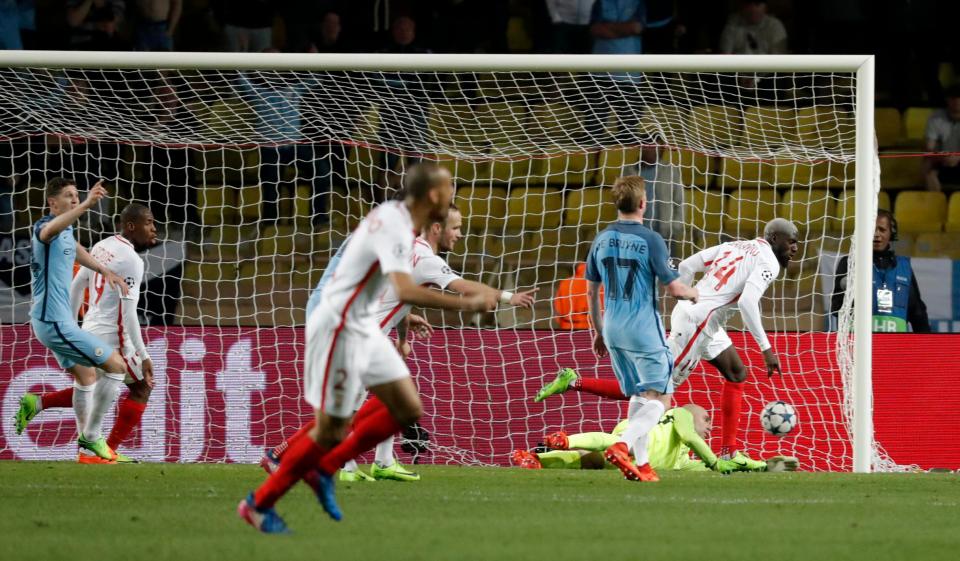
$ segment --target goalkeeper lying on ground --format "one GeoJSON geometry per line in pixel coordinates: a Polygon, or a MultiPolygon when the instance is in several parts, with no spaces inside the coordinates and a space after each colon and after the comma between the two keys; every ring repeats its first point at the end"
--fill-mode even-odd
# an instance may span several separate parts
{"type": "MultiPolygon", "coordinates": [[[[711,428],[710,414],[699,405],[689,404],[668,410],[649,434],[647,448],[650,466],[655,470],[713,471],[729,473],[736,471],[794,471],[797,467],[797,459],[779,456],[766,461],[753,460],[740,452],[728,460],[718,458],[705,442],[711,428]],[[699,459],[694,461],[690,456],[691,449],[699,459]]],[[[527,469],[600,469],[604,467],[603,451],[616,442],[628,423],[624,420],[619,423],[610,434],[600,432],[569,435],[559,432],[548,435],[544,441],[551,451],[537,453],[524,450],[515,450],[511,457],[514,464],[527,469]]]]}

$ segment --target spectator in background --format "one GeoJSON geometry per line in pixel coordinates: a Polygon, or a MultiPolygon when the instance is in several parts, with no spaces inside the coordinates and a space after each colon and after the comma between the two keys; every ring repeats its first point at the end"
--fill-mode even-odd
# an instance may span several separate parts
{"type": "Polygon", "coordinates": [[[783,23],[776,17],[767,13],[767,3],[762,0],[742,0],[739,11],[730,16],[722,32],[720,40],[720,53],[725,54],[782,54],[787,53],[787,34],[783,23]]]}
{"type": "Polygon", "coordinates": [[[585,54],[591,52],[592,40],[590,26],[594,0],[545,0],[551,21],[550,42],[550,52],[562,54],[585,54]]]}
{"type": "Polygon", "coordinates": [[[556,322],[560,329],[569,330],[588,329],[590,325],[589,318],[589,303],[587,297],[588,282],[585,278],[586,263],[581,262],[576,265],[574,276],[559,281],[553,303],[556,322]]]}
{"type": "Polygon", "coordinates": [[[18,50],[32,47],[25,44],[28,34],[32,39],[32,32],[35,32],[35,13],[33,0],[0,0],[0,50],[18,50]]]}
{"type": "Polygon", "coordinates": [[[222,23],[227,52],[250,52],[257,53],[266,51],[272,47],[273,39],[273,23],[276,12],[277,2],[266,0],[220,0],[215,8],[218,18],[222,23]]]}
{"type": "Polygon", "coordinates": [[[590,31],[594,39],[592,53],[597,54],[643,54],[642,35],[646,29],[665,26],[673,19],[673,3],[665,0],[596,0],[592,9],[590,31]]]}
{"type": "Polygon", "coordinates": [[[284,24],[286,38],[284,48],[285,52],[346,52],[341,36],[341,19],[340,2],[333,0],[287,0],[281,3],[280,14],[284,24]]]}
{"type": "Polygon", "coordinates": [[[960,84],[954,84],[945,91],[946,105],[945,109],[939,109],[932,113],[927,122],[925,136],[927,153],[944,152],[953,154],[940,156],[928,156],[924,158],[924,172],[927,189],[933,191],[941,191],[942,183],[955,184],[960,184],[960,156],[956,155],[960,150],[960,84]]]}
{"type": "Polygon", "coordinates": [[[407,15],[401,15],[393,20],[390,27],[390,39],[387,44],[379,51],[385,53],[429,53],[430,50],[418,44],[416,34],[416,23],[414,19],[407,15]]]}
{"type": "Polygon", "coordinates": [[[68,37],[69,48],[77,50],[117,50],[123,47],[117,33],[124,16],[125,4],[123,0],[67,0],[66,7],[66,17],[69,29],[68,37]]]}
{"type": "MultiPolygon", "coordinates": [[[[897,221],[889,210],[878,209],[873,244],[873,332],[906,332],[909,325],[914,333],[927,333],[931,330],[925,305],[922,300],[917,282],[911,266],[909,257],[895,255],[890,242],[897,240],[897,221]]],[[[835,277],[834,292],[831,303],[831,312],[836,315],[842,306],[847,287],[848,257],[844,256],[838,262],[835,277]]]]}
{"type": "Polygon", "coordinates": [[[313,38],[308,48],[309,52],[328,53],[337,53],[348,52],[341,37],[342,28],[340,15],[336,12],[330,11],[324,14],[321,20],[318,32],[313,38]]]}
{"type": "Polygon", "coordinates": [[[137,21],[134,42],[134,49],[142,51],[173,51],[173,39],[182,11],[182,0],[137,0],[137,21]]]}

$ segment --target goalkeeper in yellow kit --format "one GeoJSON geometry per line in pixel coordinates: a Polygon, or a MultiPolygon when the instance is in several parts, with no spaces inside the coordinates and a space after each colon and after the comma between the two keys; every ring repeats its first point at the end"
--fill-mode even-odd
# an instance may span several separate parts
{"type": "MultiPolygon", "coordinates": [[[[730,459],[719,459],[704,440],[711,428],[710,414],[699,405],[689,404],[666,411],[656,426],[651,430],[647,445],[650,465],[654,470],[711,471],[730,473],[736,471],[794,471],[797,467],[797,459],[779,456],[766,461],[754,460],[740,454],[730,459]],[[690,455],[691,450],[699,459],[694,460],[690,455]]],[[[603,451],[618,439],[627,424],[626,420],[619,423],[610,434],[600,432],[569,435],[561,431],[547,436],[545,442],[550,451],[538,452],[523,450],[514,451],[511,458],[514,464],[527,469],[600,469],[604,467],[603,451]]]]}

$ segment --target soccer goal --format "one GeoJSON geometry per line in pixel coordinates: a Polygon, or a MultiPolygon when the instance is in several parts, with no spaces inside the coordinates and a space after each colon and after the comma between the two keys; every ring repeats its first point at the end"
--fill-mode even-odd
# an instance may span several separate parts
{"type": "MultiPolygon", "coordinates": [[[[166,303],[146,332],[159,383],[134,446],[149,460],[255,462],[262,448],[276,444],[308,414],[299,395],[305,301],[334,251],[367,211],[396,191],[406,166],[421,160],[435,161],[455,174],[465,237],[446,254],[450,266],[467,277],[510,290],[538,288],[538,305],[531,311],[503,307],[490,315],[424,313],[438,329],[431,339],[416,340],[410,364],[424,399],[430,443],[420,461],[505,464],[512,449],[534,446],[547,432],[609,430],[621,417],[621,404],[570,393],[535,405],[531,398],[559,367],[575,367],[584,375],[612,376],[609,364],[592,356],[589,331],[561,329],[553,305],[557,283],[573,275],[595,234],[616,217],[607,189],[621,174],[645,177],[651,204],[646,222],[663,235],[676,259],[725,240],[756,237],[767,220],[781,215],[799,226],[801,252],[763,299],[763,320],[784,368],[784,377],[768,380],[754,343],[733,320],[730,332],[750,371],[741,439],[751,453],[797,455],[805,469],[867,472],[894,468],[874,442],[872,431],[870,269],[853,266],[841,310],[831,310],[833,265],[848,253],[852,264],[869,262],[879,180],[873,124],[874,61],[872,56],[672,56],[355,55],[3,52],[0,56],[0,157],[9,187],[0,196],[14,210],[0,224],[7,253],[29,251],[29,226],[44,213],[43,183],[52,176],[73,176],[83,191],[94,179],[105,178],[114,196],[79,230],[86,244],[110,233],[112,218],[128,200],[148,204],[161,224],[166,244],[148,255],[148,304],[166,303]],[[779,440],[761,431],[758,413],[773,398],[791,402],[801,418],[798,430],[779,440]]],[[[21,392],[64,387],[66,378],[28,330],[29,276],[20,259],[0,287],[0,301],[9,303],[2,319],[3,419],[11,418],[21,392]]],[[[4,423],[2,457],[66,458],[73,416],[52,411],[19,437],[4,423]]],[[[719,409],[720,376],[704,364],[678,391],[677,400],[719,409]]],[[[661,307],[668,327],[671,302],[663,298],[661,307]]]]}

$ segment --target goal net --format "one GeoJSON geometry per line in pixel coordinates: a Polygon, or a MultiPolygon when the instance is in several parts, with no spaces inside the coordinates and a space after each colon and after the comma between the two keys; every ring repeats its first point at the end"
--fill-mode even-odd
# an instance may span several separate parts
{"type": "MultiPolygon", "coordinates": [[[[300,396],[305,302],[333,253],[371,207],[390,196],[412,162],[432,160],[454,172],[465,237],[446,254],[449,265],[463,276],[509,290],[539,289],[533,310],[504,307],[484,315],[423,311],[438,331],[429,339],[416,339],[409,363],[424,400],[429,443],[416,461],[507,465],[512,449],[534,447],[547,433],[610,430],[625,413],[625,404],[570,392],[535,405],[531,398],[559,367],[574,367],[584,376],[613,377],[609,363],[592,355],[589,330],[565,329],[555,308],[560,280],[573,276],[595,235],[617,217],[608,188],[622,174],[645,177],[651,203],[645,220],[664,237],[677,260],[725,240],[756,238],[765,222],[779,215],[793,221],[800,230],[800,252],[762,300],[763,319],[785,374],[768,380],[756,345],[735,317],[728,327],[749,372],[740,440],[752,455],[796,454],[806,470],[851,470],[852,460],[848,380],[853,370],[849,331],[835,336],[832,272],[838,258],[850,250],[854,220],[856,72],[637,72],[174,69],[172,64],[158,69],[0,68],[1,247],[11,263],[0,300],[7,303],[2,320],[3,419],[10,418],[23,391],[44,392],[69,385],[52,356],[31,337],[28,321],[30,227],[44,212],[43,183],[55,176],[74,177],[82,193],[99,178],[105,179],[113,197],[83,218],[78,238],[87,245],[114,233],[113,219],[127,201],[148,204],[161,226],[164,243],[147,254],[147,289],[140,306],[159,381],[141,429],[126,447],[157,461],[255,461],[263,448],[277,444],[310,414],[300,396]],[[773,399],[787,401],[799,411],[799,429],[782,439],[763,433],[758,412],[773,399]]],[[[72,413],[45,410],[22,436],[4,424],[2,457],[68,458],[74,429],[72,413]]],[[[677,392],[677,403],[696,402],[719,416],[721,377],[705,362],[677,392]]],[[[661,309],[669,331],[670,298],[661,298],[661,309]]]]}

